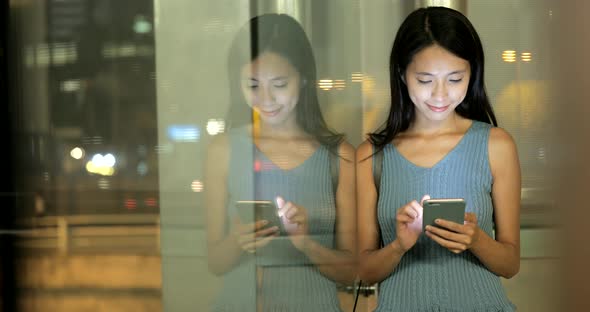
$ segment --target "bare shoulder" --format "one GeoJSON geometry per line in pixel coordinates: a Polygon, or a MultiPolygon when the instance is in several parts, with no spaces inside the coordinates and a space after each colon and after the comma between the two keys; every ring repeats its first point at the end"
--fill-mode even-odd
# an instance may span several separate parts
{"type": "Polygon", "coordinates": [[[519,161],[517,149],[515,142],[511,135],[505,130],[498,127],[493,127],[490,132],[490,136],[488,146],[490,167],[493,175],[495,176],[500,172],[507,171],[519,171],[519,161]]]}
{"type": "Polygon", "coordinates": [[[512,154],[516,153],[516,144],[512,136],[505,130],[499,127],[494,127],[490,129],[489,146],[489,151],[491,155],[500,155],[506,153],[512,154]]]}

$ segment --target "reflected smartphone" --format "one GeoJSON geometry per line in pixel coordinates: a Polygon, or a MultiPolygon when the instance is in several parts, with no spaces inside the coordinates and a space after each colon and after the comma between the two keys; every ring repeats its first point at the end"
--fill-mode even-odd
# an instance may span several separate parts
{"type": "Polygon", "coordinates": [[[265,220],[269,221],[265,228],[268,227],[277,226],[279,229],[279,234],[284,236],[286,232],[278,213],[278,208],[273,201],[237,201],[236,204],[237,211],[240,218],[241,222],[245,224],[249,223],[253,223],[260,220],[265,220]]]}
{"type": "Polygon", "coordinates": [[[450,198],[446,199],[432,199],[424,200],[423,205],[423,222],[422,229],[424,232],[427,225],[438,226],[433,222],[437,219],[442,219],[454,222],[460,224],[464,224],[464,219],[466,204],[465,200],[460,198],[450,198]]]}

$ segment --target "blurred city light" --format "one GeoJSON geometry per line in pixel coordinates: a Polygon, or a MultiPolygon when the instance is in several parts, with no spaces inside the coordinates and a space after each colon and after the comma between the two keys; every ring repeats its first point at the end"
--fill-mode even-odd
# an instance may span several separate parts
{"type": "Polygon", "coordinates": [[[109,153],[103,157],[103,162],[105,166],[110,167],[114,167],[116,160],[113,154],[109,153]]]}
{"type": "Polygon", "coordinates": [[[515,62],[516,60],[516,51],[512,50],[504,50],[502,54],[502,59],[506,62],[515,62]]]}
{"type": "Polygon", "coordinates": [[[116,160],[113,154],[108,153],[107,155],[95,154],[91,160],[86,163],[86,169],[88,172],[105,176],[112,176],[115,171],[114,167],[116,160]]]}
{"type": "Polygon", "coordinates": [[[202,182],[198,180],[193,180],[191,184],[191,188],[193,192],[202,192],[204,188],[204,186],[202,182]]]}
{"type": "Polygon", "coordinates": [[[200,138],[200,131],[198,127],[194,125],[170,125],[167,129],[168,136],[172,141],[179,142],[198,142],[200,138]]]}
{"type": "Polygon", "coordinates": [[[80,80],[76,79],[72,80],[68,80],[62,81],[61,86],[61,90],[68,93],[70,92],[74,92],[79,90],[81,85],[80,80]]]}
{"type": "Polygon", "coordinates": [[[355,72],[351,73],[351,81],[359,83],[363,81],[363,79],[364,75],[360,72],[355,72]]]}
{"type": "Polygon", "coordinates": [[[152,30],[152,24],[147,20],[145,16],[141,15],[139,15],[135,17],[135,18],[133,26],[133,29],[135,33],[142,34],[150,33],[152,30]]]}
{"type": "Polygon", "coordinates": [[[331,90],[333,87],[333,80],[331,79],[321,79],[320,81],[319,79],[318,86],[319,88],[326,91],[331,90]]]}
{"type": "Polygon", "coordinates": [[[79,147],[74,147],[70,152],[70,156],[75,159],[81,159],[83,156],[84,158],[84,151],[83,149],[79,147]]]}
{"type": "Polygon", "coordinates": [[[221,119],[209,119],[207,123],[206,129],[209,135],[216,135],[224,132],[225,128],[225,121],[221,119]]]}
{"type": "Polygon", "coordinates": [[[148,171],[148,167],[146,163],[143,161],[142,161],[138,163],[137,168],[137,173],[142,176],[146,175],[148,171]]]}
{"type": "Polygon", "coordinates": [[[339,79],[334,81],[334,88],[337,90],[344,90],[346,86],[346,84],[345,80],[344,80],[339,79]]]}
{"type": "Polygon", "coordinates": [[[129,209],[130,210],[137,208],[137,201],[134,199],[129,198],[131,199],[125,199],[125,208],[129,209]]]}
{"type": "Polygon", "coordinates": [[[530,52],[522,52],[521,55],[521,60],[524,62],[530,62],[532,59],[532,53],[530,52]]]}
{"type": "Polygon", "coordinates": [[[153,207],[157,206],[157,202],[156,198],[150,197],[144,200],[145,205],[149,207],[153,207]]]}
{"type": "Polygon", "coordinates": [[[98,185],[99,189],[106,190],[110,188],[110,183],[107,179],[103,178],[102,178],[98,180],[98,185]]]}

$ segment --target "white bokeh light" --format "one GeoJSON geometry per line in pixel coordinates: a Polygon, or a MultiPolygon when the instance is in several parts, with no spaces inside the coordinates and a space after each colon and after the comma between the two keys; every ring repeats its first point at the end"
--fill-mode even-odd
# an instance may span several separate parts
{"type": "Polygon", "coordinates": [[[79,147],[74,147],[70,152],[70,156],[75,159],[81,159],[84,155],[84,151],[83,149],[79,147]]]}
{"type": "Polygon", "coordinates": [[[221,119],[209,119],[207,123],[206,129],[209,135],[216,135],[224,132],[225,128],[225,121],[221,119]]]}
{"type": "Polygon", "coordinates": [[[114,167],[116,160],[113,154],[109,153],[103,157],[103,159],[104,165],[107,167],[114,167]]]}

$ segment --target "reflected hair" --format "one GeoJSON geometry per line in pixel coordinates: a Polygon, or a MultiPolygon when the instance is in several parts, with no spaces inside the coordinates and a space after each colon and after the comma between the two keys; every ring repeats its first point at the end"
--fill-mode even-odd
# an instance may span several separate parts
{"type": "Polygon", "coordinates": [[[404,80],[406,69],[411,62],[415,54],[427,47],[437,45],[457,56],[469,62],[471,71],[467,93],[463,101],[454,109],[460,116],[474,120],[480,121],[497,126],[497,122],[485,89],[484,78],[484,53],[480,39],[474,27],[464,15],[457,11],[443,7],[429,7],[415,10],[402,22],[395,38],[391,52],[389,68],[390,76],[391,105],[388,117],[381,129],[373,133],[369,133],[369,141],[376,147],[376,151],[381,150],[394,139],[396,135],[408,129],[415,117],[415,107],[409,96],[408,90],[404,80]]]}
{"type": "Polygon", "coordinates": [[[299,72],[301,79],[301,85],[298,102],[295,109],[297,123],[308,134],[312,136],[323,145],[330,147],[336,147],[343,139],[343,135],[337,133],[330,129],[324,119],[320,109],[316,85],[316,65],[311,45],[303,29],[295,19],[285,14],[264,14],[253,18],[239,30],[231,46],[229,54],[228,69],[230,88],[230,96],[231,102],[227,119],[230,127],[237,127],[252,123],[253,111],[248,105],[243,95],[240,84],[240,71],[243,66],[255,60],[262,54],[266,52],[273,52],[283,57],[299,72]]]}

